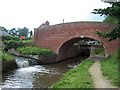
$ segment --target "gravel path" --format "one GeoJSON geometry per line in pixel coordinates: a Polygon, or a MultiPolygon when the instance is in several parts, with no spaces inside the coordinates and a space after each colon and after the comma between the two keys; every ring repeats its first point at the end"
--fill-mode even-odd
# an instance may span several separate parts
{"type": "Polygon", "coordinates": [[[100,63],[100,60],[93,60],[95,61],[93,65],[89,68],[89,71],[92,77],[95,89],[96,88],[115,88],[115,87],[111,85],[110,81],[105,78],[102,74],[100,63]]]}

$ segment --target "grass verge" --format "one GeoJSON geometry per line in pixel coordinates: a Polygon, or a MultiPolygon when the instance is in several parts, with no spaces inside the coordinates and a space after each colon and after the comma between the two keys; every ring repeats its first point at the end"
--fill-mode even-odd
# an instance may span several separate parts
{"type": "Polygon", "coordinates": [[[80,65],[73,69],[72,69],[66,73],[64,75],[60,80],[61,81],[59,81],[52,86],[50,87],[54,89],[55,88],[94,88],[91,76],[90,75],[88,69],[93,63],[94,62],[90,60],[86,60],[84,61],[80,64],[80,65]]]}
{"type": "Polygon", "coordinates": [[[14,57],[9,54],[5,52],[2,52],[0,49],[0,60],[5,61],[15,60],[14,59],[14,57]]]}
{"type": "MultiPolygon", "coordinates": [[[[111,83],[115,86],[116,86],[120,87],[120,82],[118,82],[118,77],[120,80],[120,72],[118,72],[118,62],[119,64],[118,55],[118,51],[114,53],[113,53],[111,57],[101,61],[101,68],[104,76],[106,76],[110,81],[111,79],[111,83]]],[[[120,53],[120,50],[119,51],[120,53]]]]}

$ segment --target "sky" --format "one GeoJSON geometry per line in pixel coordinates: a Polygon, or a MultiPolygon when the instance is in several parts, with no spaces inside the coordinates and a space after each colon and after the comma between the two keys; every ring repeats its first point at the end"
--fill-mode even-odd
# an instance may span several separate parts
{"type": "Polygon", "coordinates": [[[34,28],[36,28],[40,26],[40,25],[48,20],[50,23],[50,25],[58,24],[63,22],[63,18],[64,20],[64,22],[69,22],[86,21],[100,21],[104,20],[104,17],[100,17],[100,15],[95,15],[90,13],[94,10],[93,9],[105,8],[109,6],[110,6],[110,4],[102,2],[100,1],[102,0],[0,0],[0,26],[2,26],[9,30],[13,28],[16,28],[21,27],[19,28],[26,27],[30,29],[30,30],[34,30],[34,28]]]}

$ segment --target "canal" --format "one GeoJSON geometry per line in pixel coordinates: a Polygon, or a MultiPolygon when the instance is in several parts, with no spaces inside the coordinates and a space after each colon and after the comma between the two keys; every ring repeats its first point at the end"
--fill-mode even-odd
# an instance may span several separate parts
{"type": "Polygon", "coordinates": [[[62,62],[46,65],[37,65],[37,64],[34,60],[34,65],[30,65],[30,63],[26,62],[27,60],[26,58],[18,57],[16,59],[17,61],[16,62],[18,66],[18,69],[10,71],[11,72],[3,73],[2,76],[2,81],[0,83],[0,88],[45,88],[49,87],[56,82],[62,77],[64,73],[80,64],[80,62],[84,59],[80,57],[78,57],[74,58],[62,61],[62,62]]]}

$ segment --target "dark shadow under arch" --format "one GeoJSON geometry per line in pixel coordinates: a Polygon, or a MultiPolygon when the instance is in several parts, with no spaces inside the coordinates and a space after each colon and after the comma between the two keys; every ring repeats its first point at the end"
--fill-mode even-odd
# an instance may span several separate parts
{"type": "Polygon", "coordinates": [[[91,52],[91,45],[74,45],[80,41],[87,41],[91,40],[92,41],[96,41],[100,43],[101,45],[102,46],[103,46],[99,41],[94,39],[85,37],[83,38],[77,37],[79,38],[73,38],[69,40],[68,40],[62,44],[60,48],[59,49],[59,53],[58,51],[59,55],[59,59],[61,60],[74,57],[79,56],[87,58],[90,56],[91,52]]]}

